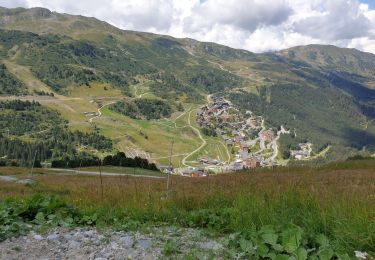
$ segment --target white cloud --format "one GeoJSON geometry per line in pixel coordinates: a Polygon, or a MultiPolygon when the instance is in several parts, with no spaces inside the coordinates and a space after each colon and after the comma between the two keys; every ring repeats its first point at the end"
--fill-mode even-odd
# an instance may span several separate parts
{"type": "Polygon", "coordinates": [[[0,0],[0,6],[13,7],[19,6],[28,7],[42,6],[55,11],[96,17],[124,29],[144,31],[167,34],[177,37],[188,37],[203,41],[210,41],[257,52],[272,50],[277,50],[294,46],[314,43],[327,44],[333,44],[343,47],[353,47],[375,53],[375,10],[370,10],[367,4],[360,3],[361,0],[234,0],[90,0],[0,0]]]}
{"type": "Polygon", "coordinates": [[[371,28],[371,24],[368,18],[364,15],[364,11],[360,8],[360,4],[355,0],[334,0],[326,1],[322,0],[321,3],[315,3],[315,8],[320,9],[320,12],[316,14],[302,19],[294,23],[294,30],[299,33],[304,34],[319,39],[336,40],[356,38],[366,36],[371,28]]]}
{"type": "Polygon", "coordinates": [[[11,8],[27,6],[27,1],[25,0],[1,0],[0,2],[0,6],[3,6],[11,8]]]}
{"type": "Polygon", "coordinates": [[[292,9],[286,1],[282,0],[273,0],[271,5],[269,2],[261,0],[250,0],[246,1],[240,0],[208,0],[201,2],[197,2],[192,9],[192,15],[184,19],[184,25],[187,32],[194,32],[199,31],[202,27],[209,31],[214,25],[229,25],[245,31],[253,32],[257,28],[261,26],[276,25],[281,23],[288,19],[289,15],[292,13],[292,9]]]}
{"type": "Polygon", "coordinates": [[[75,14],[79,14],[89,16],[93,16],[111,23],[119,27],[134,30],[150,31],[151,30],[157,31],[162,30],[167,30],[170,26],[172,22],[173,10],[172,2],[168,0],[110,0],[106,2],[101,0],[31,0],[27,0],[27,7],[43,7],[48,8],[54,11],[75,14]]]}
{"type": "Polygon", "coordinates": [[[367,37],[362,37],[364,38],[358,38],[351,40],[347,47],[352,48],[360,49],[360,50],[373,53],[375,54],[375,39],[371,39],[367,37]]]}

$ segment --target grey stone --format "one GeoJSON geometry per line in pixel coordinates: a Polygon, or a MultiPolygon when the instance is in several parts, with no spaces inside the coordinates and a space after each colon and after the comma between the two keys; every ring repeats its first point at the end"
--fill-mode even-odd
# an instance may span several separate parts
{"type": "Polygon", "coordinates": [[[94,240],[92,243],[92,245],[96,246],[100,246],[101,244],[102,243],[98,240],[94,240]]]}
{"type": "Polygon", "coordinates": [[[109,259],[113,257],[113,254],[109,252],[104,254],[103,253],[103,257],[106,259],[109,259]]]}
{"type": "Polygon", "coordinates": [[[87,230],[89,231],[85,231],[84,234],[85,237],[92,237],[94,235],[94,231],[92,230],[87,230]]]}
{"type": "Polygon", "coordinates": [[[34,239],[39,241],[44,239],[42,236],[37,234],[38,235],[34,235],[34,239]]]}
{"type": "Polygon", "coordinates": [[[137,247],[144,249],[144,250],[149,248],[151,246],[151,242],[149,240],[145,239],[140,239],[139,241],[138,239],[137,247]]]}
{"type": "Polygon", "coordinates": [[[59,239],[59,235],[55,234],[50,234],[52,235],[48,235],[46,239],[50,241],[55,241],[59,239]]]}
{"type": "Polygon", "coordinates": [[[76,232],[73,236],[74,240],[78,241],[82,241],[83,237],[82,233],[78,231],[79,232],[76,232]]]}
{"type": "Polygon", "coordinates": [[[70,234],[64,234],[63,237],[64,239],[69,241],[70,240],[71,240],[73,236],[70,234]]]}
{"type": "Polygon", "coordinates": [[[129,236],[122,236],[121,238],[120,236],[120,241],[122,246],[125,247],[132,247],[133,243],[134,243],[133,239],[129,236]]]}
{"type": "Polygon", "coordinates": [[[80,248],[81,244],[80,242],[73,240],[72,240],[68,242],[68,245],[69,249],[76,249],[80,248]]]}
{"type": "Polygon", "coordinates": [[[115,242],[111,242],[111,247],[113,250],[117,250],[119,247],[117,243],[115,242]]]}
{"type": "Polygon", "coordinates": [[[208,241],[210,242],[205,242],[200,244],[200,246],[202,249],[218,251],[218,250],[222,250],[223,248],[224,247],[220,244],[214,241],[208,241]]]}

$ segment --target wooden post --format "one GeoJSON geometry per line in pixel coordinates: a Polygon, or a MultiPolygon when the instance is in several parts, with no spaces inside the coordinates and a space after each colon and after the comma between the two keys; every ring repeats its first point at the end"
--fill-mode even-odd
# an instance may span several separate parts
{"type": "Polygon", "coordinates": [[[167,179],[166,194],[166,198],[168,198],[170,186],[170,171],[172,168],[172,158],[173,150],[174,140],[172,140],[170,150],[169,165],[169,169],[167,175],[167,179]]]}
{"type": "Polygon", "coordinates": [[[104,198],[103,183],[102,175],[101,166],[101,161],[102,160],[98,159],[98,164],[100,176],[101,193],[101,199],[103,203],[104,198]]]}
{"type": "Polygon", "coordinates": [[[36,149],[34,156],[33,162],[32,165],[31,172],[30,173],[32,179],[33,177],[33,169],[35,164],[37,152],[37,151],[36,149]]]}

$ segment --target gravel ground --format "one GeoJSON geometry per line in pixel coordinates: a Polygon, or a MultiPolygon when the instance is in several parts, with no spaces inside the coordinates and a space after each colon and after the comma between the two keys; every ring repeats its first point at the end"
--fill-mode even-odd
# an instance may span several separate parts
{"type": "Polygon", "coordinates": [[[210,238],[200,230],[192,229],[179,229],[172,227],[166,228],[153,228],[150,233],[105,231],[99,231],[95,229],[85,229],[81,228],[71,229],[55,229],[42,234],[32,232],[25,236],[9,239],[0,243],[0,259],[41,259],[45,260],[60,259],[94,259],[98,260],[113,259],[182,259],[186,256],[192,256],[200,259],[211,258],[220,259],[224,249],[222,244],[218,238],[210,238]]]}

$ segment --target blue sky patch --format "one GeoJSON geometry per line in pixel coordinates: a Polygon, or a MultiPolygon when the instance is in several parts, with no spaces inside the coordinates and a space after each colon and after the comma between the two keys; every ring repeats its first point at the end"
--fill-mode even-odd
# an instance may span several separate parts
{"type": "Polygon", "coordinates": [[[370,9],[375,9],[375,0],[362,0],[361,2],[369,5],[370,9]]]}

